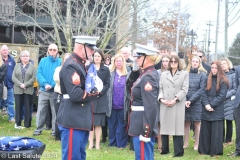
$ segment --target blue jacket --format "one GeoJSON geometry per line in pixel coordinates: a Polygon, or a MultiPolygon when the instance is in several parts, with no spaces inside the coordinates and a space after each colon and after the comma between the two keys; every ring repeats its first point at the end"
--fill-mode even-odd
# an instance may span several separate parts
{"type": "Polygon", "coordinates": [[[49,57],[42,58],[38,66],[37,75],[36,79],[37,78],[39,85],[41,91],[46,91],[44,86],[48,84],[52,86],[52,89],[48,91],[50,92],[52,92],[54,91],[55,81],[53,79],[53,75],[55,71],[56,68],[61,65],[61,59],[59,58],[54,59],[52,56],[47,56],[49,57]]]}
{"type": "Polygon", "coordinates": [[[7,66],[7,71],[4,82],[5,86],[9,89],[13,88],[14,82],[13,84],[12,77],[13,71],[16,64],[14,58],[12,56],[8,55],[8,61],[7,63],[4,61],[7,66]]]}

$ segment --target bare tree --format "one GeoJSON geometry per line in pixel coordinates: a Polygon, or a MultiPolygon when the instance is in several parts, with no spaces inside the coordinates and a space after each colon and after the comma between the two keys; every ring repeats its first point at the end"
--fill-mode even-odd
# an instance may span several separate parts
{"type": "MultiPolygon", "coordinates": [[[[33,39],[36,38],[36,43],[44,45],[45,42],[49,43],[50,41],[55,43],[59,46],[59,50],[62,50],[63,46],[66,46],[66,51],[71,52],[72,50],[72,37],[75,35],[85,35],[100,36],[99,46],[101,49],[105,49],[110,41],[117,33],[120,27],[125,30],[118,39],[116,45],[111,47],[111,50],[115,50],[118,45],[122,45],[130,39],[135,31],[135,29],[129,29],[129,22],[133,14],[143,9],[146,0],[139,0],[138,9],[133,12],[129,0],[16,0],[15,17],[0,15],[0,20],[7,24],[13,24],[16,26],[35,26],[42,31],[35,36],[30,30],[22,30],[23,33],[28,43],[32,43],[33,39]],[[42,17],[49,18],[51,21],[52,31],[47,31],[39,21],[42,17]],[[26,8],[31,8],[30,10],[26,11],[26,8]]],[[[143,29],[136,29],[137,31],[141,31],[143,29]]]]}

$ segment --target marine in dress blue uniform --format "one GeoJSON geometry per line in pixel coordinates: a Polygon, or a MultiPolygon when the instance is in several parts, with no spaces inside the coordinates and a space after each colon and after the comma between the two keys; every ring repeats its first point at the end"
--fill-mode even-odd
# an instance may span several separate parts
{"type": "Polygon", "coordinates": [[[98,37],[81,36],[77,36],[75,42],[74,53],[67,59],[62,68],[59,75],[60,77],[60,85],[61,91],[63,95],[63,99],[60,104],[59,109],[57,116],[57,121],[59,128],[61,132],[62,154],[62,160],[86,160],[86,154],[85,150],[88,140],[89,133],[93,128],[93,108],[91,100],[96,99],[98,95],[98,92],[96,88],[89,93],[86,92],[85,87],[85,81],[87,74],[85,66],[86,59],[90,58],[94,52],[94,50],[98,37]]]}
{"type": "Polygon", "coordinates": [[[150,62],[150,60],[145,57],[157,55],[158,50],[148,46],[144,46],[136,43],[136,53],[135,57],[137,57],[137,63],[143,64],[140,66],[142,68],[141,73],[139,77],[133,85],[131,92],[132,96],[131,103],[131,108],[129,129],[128,134],[133,137],[133,141],[135,153],[135,160],[154,160],[154,140],[158,133],[157,120],[158,120],[157,113],[157,107],[159,107],[157,100],[159,89],[159,77],[157,72],[154,66],[154,62],[150,62]],[[140,57],[144,57],[141,60],[140,57]]]}

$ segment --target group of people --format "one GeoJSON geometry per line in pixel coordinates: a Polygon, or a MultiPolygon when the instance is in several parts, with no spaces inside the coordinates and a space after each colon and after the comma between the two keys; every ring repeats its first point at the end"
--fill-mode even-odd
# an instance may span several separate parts
{"type": "Polygon", "coordinates": [[[32,117],[31,118],[32,110],[34,88],[34,84],[36,77],[36,71],[35,67],[33,63],[30,59],[30,54],[27,50],[20,52],[19,59],[16,63],[13,57],[9,53],[8,46],[6,45],[1,46],[0,65],[1,65],[0,70],[0,98],[0,102],[2,111],[6,110],[8,117],[9,122],[14,122],[14,128],[19,129],[27,128],[31,127],[31,123],[32,117]],[[24,118],[24,128],[21,123],[24,118]],[[3,97],[4,94],[7,94],[6,98],[3,97]],[[15,108],[13,107],[15,103],[15,108]]]}
{"type": "Polygon", "coordinates": [[[81,36],[76,36],[73,53],[66,53],[59,57],[57,44],[49,44],[47,52],[47,56],[41,60],[36,70],[30,59],[30,54],[27,50],[20,53],[20,60],[17,64],[8,53],[8,49],[6,45],[1,46],[0,69],[0,98],[5,85],[7,89],[7,99],[0,102],[7,107],[9,120],[15,123],[14,127],[18,129],[31,127],[32,97],[34,90],[34,83],[36,79],[39,85],[38,98],[38,108],[36,116],[36,128],[33,134],[35,136],[41,135],[49,112],[51,113],[52,130],[51,134],[57,140],[61,140],[62,150],[62,159],[86,159],[86,146],[89,141],[88,149],[100,149],[100,141],[106,142],[108,136],[109,146],[125,148],[130,140],[130,149],[135,150],[135,159],[154,159],[154,146],[156,139],[158,148],[164,154],[169,154],[169,136],[173,136],[174,152],[174,157],[180,157],[184,155],[184,148],[189,147],[190,125],[194,124],[195,141],[193,149],[200,153],[213,156],[223,154],[223,143],[232,143],[232,120],[236,121],[236,151],[232,156],[240,156],[240,120],[239,115],[240,93],[240,67],[234,68],[229,58],[223,58],[218,61],[214,61],[209,65],[204,62],[204,52],[200,51],[190,56],[187,65],[175,52],[171,53],[167,46],[163,46],[158,50],[152,47],[139,44],[135,44],[136,48],[133,52],[133,60],[129,57],[131,53],[129,48],[123,47],[118,54],[112,56],[104,56],[104,52],[96,47],[96,43],[99,37],[81,36]],[[21,123],[24,116],[24,128],[21,123]],[[14,101],[15,103],[15,115],[14,112],[14,101]]]}

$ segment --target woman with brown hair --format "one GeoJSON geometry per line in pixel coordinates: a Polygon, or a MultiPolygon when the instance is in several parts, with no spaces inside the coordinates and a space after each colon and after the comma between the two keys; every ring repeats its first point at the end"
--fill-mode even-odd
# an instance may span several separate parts
{"type": "Polygon", "coordinates": [[[223,142],[222,144],[223,136],[223,131],[224,109],[224,103],[223,103],[226,97],[227,89],[228,91],[229,82],[224,72],[221,67],[221,63],[219,61],[215,61],[211,63],[211,70],[208,76],[206,89],[202,96],[202,105],[201,126],[198,151],[200,154],[204,154],[212,156],[217,155],[222,155],[223,153],[223,142]]]}
{"type": "Polygon", "coordinates": [[[182,64],[178,56],[174,55],[170,58],[169,70],[162,73],[160,79],[160,91],[158,99],[161,104],[160,109],[160,122],[161,128],[160,133],[162,136],[162,150],[161,154],[169,154],[169,135],[173,135],[174,147],[174,157],[179,157],[184,155],[183,142],[184,129],[185,111],[185,107],[186,95],[188,91],[189,81],[189,77],[187,72],[183,70],[182,64]]]}
{"type": "MultiPolygon", "coordinates": [[[[171,57],[170,55],[163,55],[161,61],[162,61],[161,66],[162,67],[158,70],[157,70],[159,75],[159,79],[160,77],[163,72],[168,70],[171,57]]],[[[162,142],[160,132],[160,116],[159,118],[160,114],[160,108],[159,106],[157,112],[158,116],[158,130],[159,132],[157,138],[158,147],[156,148],[159,150],[161,150],[162,146],[162,142]]]]}
{"type": "Polygon", "coordinates": [[[108,103],[107,92],[109,88],[110,84],[110,72],[108,67],[104,65],[104,58],[103,51],[99,49],[97,49],[93,55],[93,63],[96,69],[97,73],[97,75],[101,80],[103,84],[103,88],[101,92],[100,91],[99,96],[97,99],[93,100],[93,106],[94,122],[93,131],[90,131],[89,138],[89,149],[92,149],[94,146],[94,134],[95,136],[96,141],[95,145],[96,149],[100,149],[100,141],[102,130],[102,126],[105,126],[106,116],[107,111],[108,113],[108,103]]]}

